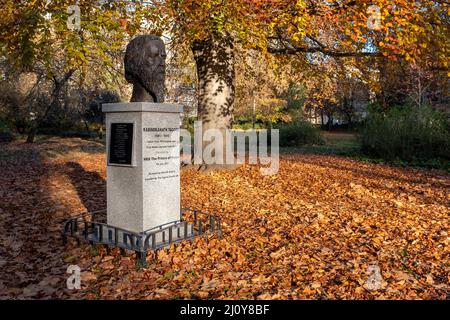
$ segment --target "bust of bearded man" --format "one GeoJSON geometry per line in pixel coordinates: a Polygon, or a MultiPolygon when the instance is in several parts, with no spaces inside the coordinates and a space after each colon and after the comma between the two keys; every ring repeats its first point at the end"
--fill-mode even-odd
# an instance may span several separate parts
{"type": "Polygon", "coordinates": [[[160,103],[164,102],[165,63],[166,55],[165,47],[163,42],[159,37],[152,35],[140,35],[129,42],[127,46],[124,60],[125,74],[126,80],[133,85],[133,92],[130,102],[153,102],[160,103]]]}

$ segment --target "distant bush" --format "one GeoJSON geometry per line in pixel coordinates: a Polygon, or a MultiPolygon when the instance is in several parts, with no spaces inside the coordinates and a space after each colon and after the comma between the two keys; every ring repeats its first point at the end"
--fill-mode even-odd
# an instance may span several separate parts
{"type": "MultiPolygon", "coordinates": [[[[233,129],[247,130],[252,129],[253,129],[253,124],[250,122],[246,122],[248,123],[234,124],[232,125],[233,129]]],[[[255,129],[264,129],[264,128],[263,124],[259,123],[255,123],[255,129]]]]}
{"type": "Polygon", "coordinates": [[[391,109],[384,113],[378,112],[371,112],[361,130],[360,135],[362,151],[369,155],[391,160],[399,159],[407,161],[422,160],[438,158],[450,158],[450,134],[448,117],[443,113],[428,106],[419,107],[399,107],[391,109]]]}
{"type": "Polygon", "coordinates": [[[12,133],[8,132],[0,132],[0,142],[12,142],[14,139],[14,135],[12,133]]]}
{"type": "Polygon", "coordinates": [[[1,118],[0,120],[0,142],[9,142],[13,141],[15,137],[14,136],[6,124],[1,118]]]}
{"type": "Polygon", "coordinates": [[[280,124],[275,126],[274,129],[279,129],[280,141],[280,147],[289,147],[298,146],[319,144],[323,144],[324,142],[319,129],[312,124],[306,121],[299,121],[294,123],[288,124],[280,124]]]}

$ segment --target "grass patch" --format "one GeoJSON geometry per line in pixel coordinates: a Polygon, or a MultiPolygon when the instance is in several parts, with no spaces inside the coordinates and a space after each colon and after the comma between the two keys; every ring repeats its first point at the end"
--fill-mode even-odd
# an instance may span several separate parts
{"type": "Polygon", "coordinates": [[[328,155],[336,155],[348,157],[363,162],[379,164],[386,164],[398,167],[411,167],[429,169],[438,169],[450,172],[450,160],[441,158],[403,160],[398,158],[388,159],[373,155],[368,155],[362,151],[360,141],[357,134],[351,133],[322,132],[325,143],[321,145],[308,145],[297,147],[283,147],[279,149],[282,154],[294,154],[298,153],[305,154],[328,155]]]}
{"type": "Polygon", "coordinates": [[[356,135],[349,133],[350,134],[322,132],[323,140],[323,144],[318,144],[306,145],[298,147],[284,147],[280,148],[280,152],[289,154],[296,153],[322,154],[327,155],[334,155],[355,156],[360,153],[360,147],[356,135]]]}

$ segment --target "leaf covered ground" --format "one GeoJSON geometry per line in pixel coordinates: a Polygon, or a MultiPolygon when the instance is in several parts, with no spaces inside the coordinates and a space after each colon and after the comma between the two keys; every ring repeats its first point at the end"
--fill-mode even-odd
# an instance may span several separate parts
{"type": "Polygon", "coordinates": [[[223,236],[183,243],[148,255],[148,268],[140,268],[133,253],[123,257],[117,249],[107,253],[104,247],[87,245],[77,246],[74,241],[64,246],[59,235],[64,220],[79,212],[105,208],[106,175],[104,149],[101,144],[75,139],[58,139],[54,138],[29,145],[18,142],[0,147],[0,299],[88,298],[93,299],[426,299],[450,299],[450,231],[449,206],[450,175],[443,171],[418,170],[363,163],[336,156],[293,154],[281,156],[279,174],[272,176],[261,176],[257,166],[245,165],[235,170],[200,172],[190,169],[182,170],[182,206],[193,207],[215,213],[223,219],[223,236]],[[66,289],[67,269],[69,265],[81,266],[82,290],[66,289]],[[377,279],[375,287],[371,280],[377,279]]]}

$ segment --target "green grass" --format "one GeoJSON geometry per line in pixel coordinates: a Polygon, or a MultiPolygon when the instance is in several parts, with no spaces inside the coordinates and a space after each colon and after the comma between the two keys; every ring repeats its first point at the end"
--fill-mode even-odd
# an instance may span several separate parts
{"type": "MultiPolygon", "coordinates": [[[[237,130],[246,130],[253,129],[252,123],[245,123],[243,124],[233,124],[232,129],[237,130]]],[[[255,123],[255,127],[254,129],[266,129],[264,125],[260,123],[255,123]]]]}
{"type": "MultiPolygon", "coordinates": [[[[280,147],[280,154],[294,154],[298,153],[305,154],[328,155],[336,155],[348,157],[359,161],[373,163],[383,163],[401,167],[413,167],[429,169],[440,169],[450,172],[450,161],[445,159],[435,159],[406,161],[397,159],[391,160],[387,160],[377,157],[365,155],[361,151],[359,140],[355,133],[336,133],[322,132],[326,144],[316,145],[307,145],[299,147],[280,147]]],[[[39,159],[47,157],[70,156],[76,157],[81,156],[85,153],[104,153],[105,149],[104,140],[96,139],[83,140],[79,145],[67,147],[62,143],[56,147],[44,148],[28,148],[25,150],[21,148],[0,148],[0,160],[12,161],[19,158],[24,159],[39,159]]],[[[36,136],[36,145],[55,137],[43,135],[36,136]]],[[[25,144],[25,137],[21,137],[24,139],[17,139],[25,144]]],[[[248,150],[248,141],[246,141],[246,150],[248,150]]],[[[270,143],[268,147],[270,153],[270,143]]]]}
{"type": "Polygon", "coordinates": [[[322,154],[339,155],[350,156],[359,154],[360,150],[359,144],[357,139],[355,135],[351,134],[344,134],[324,133],[323,135],[325,143],[320,145],[307,145],[299,147],[286,147],[280,148],[280,152],[289,154],[294,153],[299,153],[322,154]]]}
{"type": "Polygon", "coordinates": [[[293,154],[297,153],[323,155],[334,155],[345,156],[359,161],[371,163],[382,163],[400,167],[411,167],[429,169],[440,169],[450,172],[450,161],[445,159],[439,159],[439,158],[423,160],[415,160],[407,161],[398,159],[388,160],[379,157],[369,156],[362,153],[359,140],[356,134],[346,133],[330,133],[327,132],[323,133],[325,144],[321,145],[309,145],[298,147],[286,147],[280,148],[280,153],[285,154],[293,154]]]}
{"type": "Polygon", "coordinates": [[[446,159],[440,158],[435,158],[424,160],[419,159],[406,161],[400,159],[388,160],[380,158],[370,157],[366,155],[362,154],[351,155],[353,159],[364,162],[373,163],[383,163],[398,167],[411,167],[423,169],[438,169],[446,171],[450,173],[450,161],[446,159]]]}
{"type": "Polygon", "coordinates": [[[103,141],[98,139],[87,139],[75,138],[76,140],[68,140],[58,137],[43,135],[37,135],[34,144],[26,143],[26,136],[18,137],[12,144],[4,143],[0,144],[0,160],[7,161],[27,160],[32,161],[34,160],[39,161],[45,158],[54,158],[63,156],[68,158],[73,157],[82,157],[85,153],[100,154],[105,153],[105,146],[103,141]]]}

